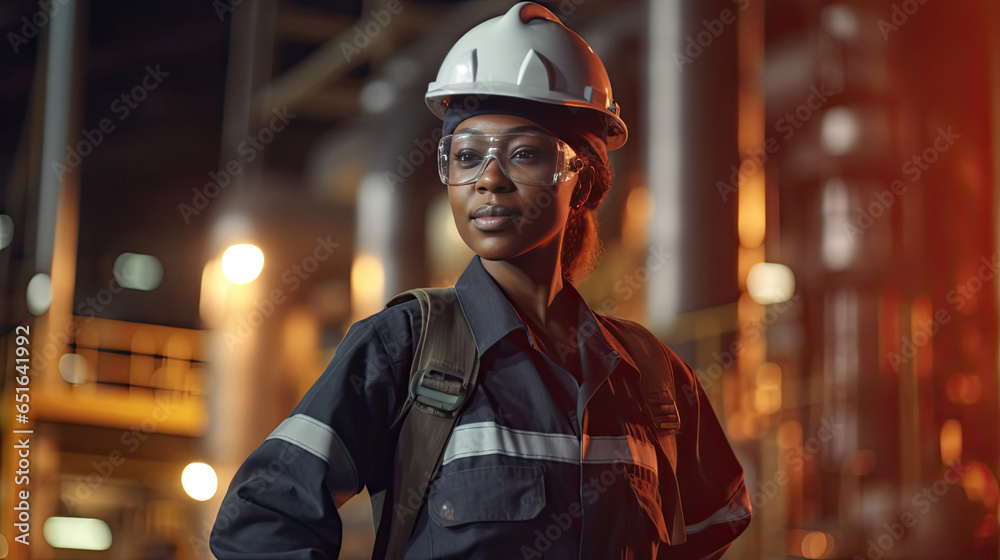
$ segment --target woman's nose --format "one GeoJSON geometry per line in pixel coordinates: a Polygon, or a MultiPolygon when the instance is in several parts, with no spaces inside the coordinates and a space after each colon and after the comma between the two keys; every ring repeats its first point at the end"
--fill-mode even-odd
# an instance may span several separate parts
{"type": "Polygon", "coordinates": [[[486,166],[476,184],[477,189],[481,191],[504,191],[511,190],[515,187],[512,182],[506,175],[501,168],[499,160],[494,157],[490,157],[485,164],[486,166]]]}

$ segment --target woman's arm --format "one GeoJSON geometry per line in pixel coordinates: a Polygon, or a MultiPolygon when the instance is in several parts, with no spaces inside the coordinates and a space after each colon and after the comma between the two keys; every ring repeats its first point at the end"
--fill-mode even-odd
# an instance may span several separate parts
{"type": "Polygon", "coordinates": [[[742,468],[694,371],[670,349],[664,346],[673,366],[676,402],[681,420],[681,430],[677,437],[677,477],[680,489],[687,540],[684,544],[660,548],[663,557],[713,560],[721,557],[731,544],[748,526],[751,516],[751,507],[744,481],[742,468]]]}
{"type": "Polygon", "coordinates": [[[355,324],[349,330],[328,367],[284,422],[253,452],[237,472],[224,499],[210,538],[211,550],[219,560],[254,559],[308,560],[338,558],[342,539],[342,524],[336,508],[367,485],[379,488],[391,481],[393,453],[398,431],[388,429],[405,397],[414,340],[419,339],[419,306],[402,304],[355,324]]]}

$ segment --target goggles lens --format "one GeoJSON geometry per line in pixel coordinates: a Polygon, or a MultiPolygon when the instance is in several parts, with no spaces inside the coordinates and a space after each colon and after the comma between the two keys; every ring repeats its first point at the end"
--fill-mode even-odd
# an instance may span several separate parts
{"type": "Polygon", "coordinates": [[[516,133],[496,134],[463,133],[445,136],[440,140],[438,154],[438,165],[441,181],[447,185],[459,185],[477,182],[492,159],[496,161],[504,175],[512,181],[526,185],[547,186],[566,180],[582,166],[574,151],[564,142],[551,136],[539,134],[516,133]]]}

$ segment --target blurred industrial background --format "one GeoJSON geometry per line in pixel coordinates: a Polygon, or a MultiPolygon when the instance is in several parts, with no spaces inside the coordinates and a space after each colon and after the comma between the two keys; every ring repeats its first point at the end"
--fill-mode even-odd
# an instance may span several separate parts
{"type": "MultiPolygon", "coordinates": [[[[441,126],[424,106],[423,93],[450,44],[473,25],[510,7],[514,0],[215,0],[160,2],[93,0],[8,0],[0,4],[0,369],[0,559],[208,559],[207,533],[235,469],[286,415],[324,369],[348,327],[405,288],[454,283],[471,256],[455,231],[433,158],[441,126]]],[[[596,311],[641,321],[696,368],[744,465],[756,517],[725,558],[998,559],[1000,424],[998,405],[998,213],[1000,206],[1000,2],[987,0],[553,0],[543,2],[591,44],[606,64],[631,135],[624,149],[611,153],[616,182],[600,213],[604,253],[600,269],[578,287],[596,311]]],[[[362,494],[341,509],[348,527],[342,559],[369,558],[373,532],[368,501],[362,494]]]]}

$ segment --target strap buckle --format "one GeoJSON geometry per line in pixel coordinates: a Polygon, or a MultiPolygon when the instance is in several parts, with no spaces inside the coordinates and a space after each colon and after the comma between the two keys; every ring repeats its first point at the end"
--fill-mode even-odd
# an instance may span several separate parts
{"type": "Polygon", "coordinates": [[[419,371],[411,379],[409,387],[409,395],[412,400],[446,413],[451,413],[460,408],[467,395],[466,376],[460,373],[446,372],[437,367],[433,369],[424,369],[419,371]]]}
{"type": "Polygon", "coordinates": [[[677,408],[672,394],[668,390],[648,395],[647,396],[647,405],[655,428],[669,431],[680,432],[681,424],[677,408]]]}

